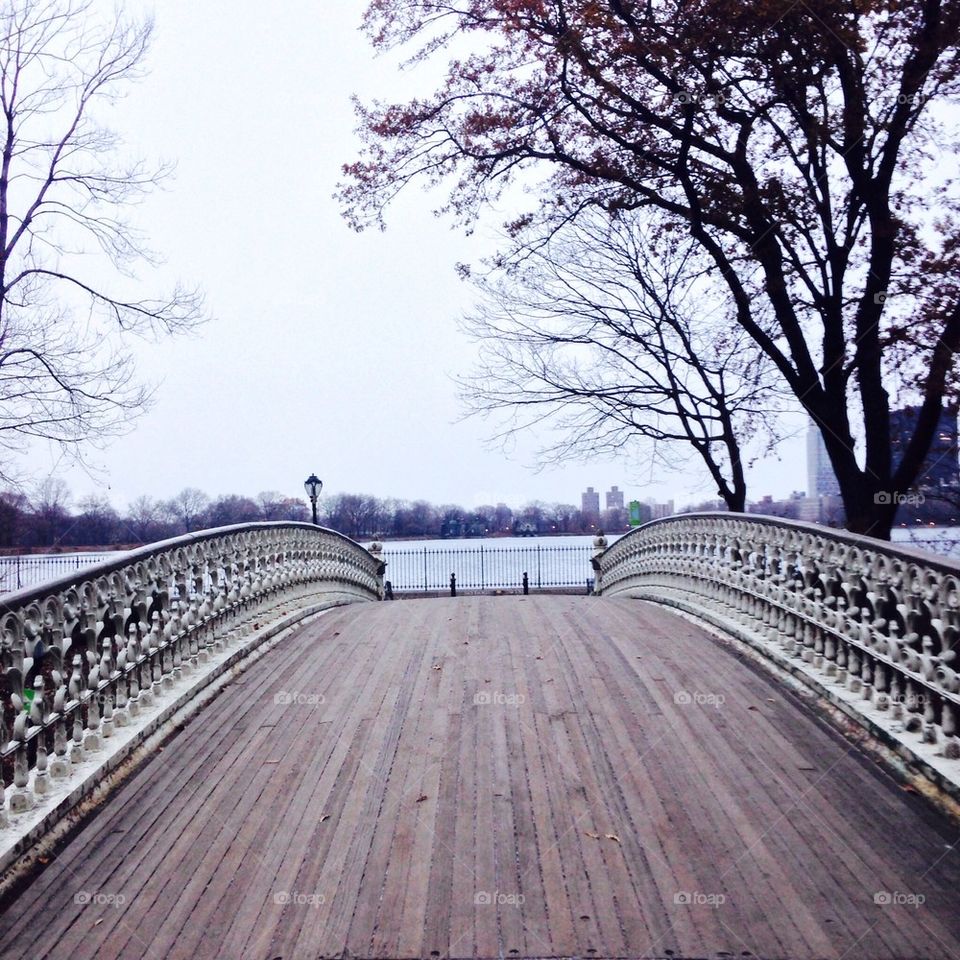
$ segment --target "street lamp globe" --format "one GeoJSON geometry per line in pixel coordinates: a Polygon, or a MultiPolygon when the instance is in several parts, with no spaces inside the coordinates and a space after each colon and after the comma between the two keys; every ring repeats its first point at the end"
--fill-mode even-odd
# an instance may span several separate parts
{"type": "Polygon", "coordinates": [[[314,524],[318,525],[317,506],[317,500],[322,489],[323,483],[313,472],[304,483],[304,488],[311,503],[312,511],[312,519],[314,524]]]}

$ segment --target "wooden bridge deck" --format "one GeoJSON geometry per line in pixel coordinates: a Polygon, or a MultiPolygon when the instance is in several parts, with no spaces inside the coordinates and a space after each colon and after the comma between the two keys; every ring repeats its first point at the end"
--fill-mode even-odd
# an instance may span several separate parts
{"type": "Polygon", "coordinates": [[[0,916],[0,951],[4,958],[153,958],[484,957],[580,957],[947,958],[960,955],[960,850],[957,829],[903,789],[814,716],[788,692],[685,621],[636,601],[533,596],[371,604],[336,610],[293,635],[248,670],[119,789],[0,916]]]}

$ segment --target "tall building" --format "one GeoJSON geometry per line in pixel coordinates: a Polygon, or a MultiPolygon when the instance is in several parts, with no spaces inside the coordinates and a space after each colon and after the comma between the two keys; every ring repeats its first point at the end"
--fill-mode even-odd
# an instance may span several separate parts
{"type": "Polygon", "coordinates": [[[674,505],[674,501],[670,500],[665,503],[657,503],[652,500],[645,501],[651,506],[651,519],[658,519],[674,515],[675,511],[674,505]]]}
{"type": "Polygon", "coordinates": [[[605,495],[605,499],[606,509],[624,509],[624,493],[615,484],[605,495]]]}
{"type": "Polygon", "coordinates": [[[808,426],[807,439],[807,497],[816,498],[823,496],[834,496],[839,494],[839,486],[827,453],[822,434],[813,421],[808,426]]]}
{"type": "MultiPolygon", "coordinates": [[[[941,414],[935,431],[929,452],[917,476],[914,486],[923,487],[950,486],[960,483],[960,465],[958,461],[958,427],[956,411],[952,412],[944,410],[941,414]]],[[[890,412],[892,458],[895,470],[902,457],[914,431],[919,408],[912,406],[890,412]]]]}
{"type": "Polygon", "coordinates": [[[581,497],[581,510],[583,514],[588,515],[598,516],[600,512],[600,507],[599,492],[595,491],[593,487],[588,487],[581,497]]]}

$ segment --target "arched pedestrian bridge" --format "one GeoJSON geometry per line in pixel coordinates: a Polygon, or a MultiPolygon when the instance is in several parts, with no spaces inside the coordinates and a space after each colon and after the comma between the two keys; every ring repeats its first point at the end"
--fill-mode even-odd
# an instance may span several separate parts
{"type": "Polygon", "coordinates": [[[960,822],[953,813],[960,773],[954,717],[960,705],[953,653],[960,621],[958,570],[944,561],[812,527],[723,514],[682,517],[642,527],[595,557],[600,597],[531,595],[381,602],[381,560],[335,533],[300,524],[257,524],[179,538],[41,589],[6,597],[2,627],[5,802],[1,832],[0,955],[11,958],[625,957],[960,958],[960,822]]]}

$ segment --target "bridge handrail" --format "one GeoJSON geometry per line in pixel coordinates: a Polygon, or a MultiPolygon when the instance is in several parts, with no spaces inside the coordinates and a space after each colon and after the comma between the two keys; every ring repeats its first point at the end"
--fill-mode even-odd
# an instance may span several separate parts
{"type": "Polygon", "coordinates": [[[639,527],[605,550],[598,559],[598,592],[605,596],[628,595],[672,604],[727,630],[731,624],[780,647],[785,655],[798,657],[876,708],[904,721],[905,729],[918,732],[927,743],[944,742],[944,757],[960,758],[957,723],[960,712],[960,675],[955,653],[960,637],[960,564],[918,550],[813,524],[747,514],[697,513],[657,520],[639,527]]]}
{"type": "Polygon", "coordinates": [[[247,633],[255,622],[267,622],[280,606],[301,605],[328,597],[341,602],[382,598],[382,562],[358,544],[335,531],[301,522],[261,522],[232,525],[188,534],[146,546],[37,586],[5,595],[0,602],[0,786],[13,780],[15,797],[32,804],[26,783],[35,768],[34,791],[48,773],[47,751],[55,753],[48,775],[65,778],[87,750],[98,750],[115,725],[125,725],[182,675],[190,672],[228,639],[247,633]]]}

